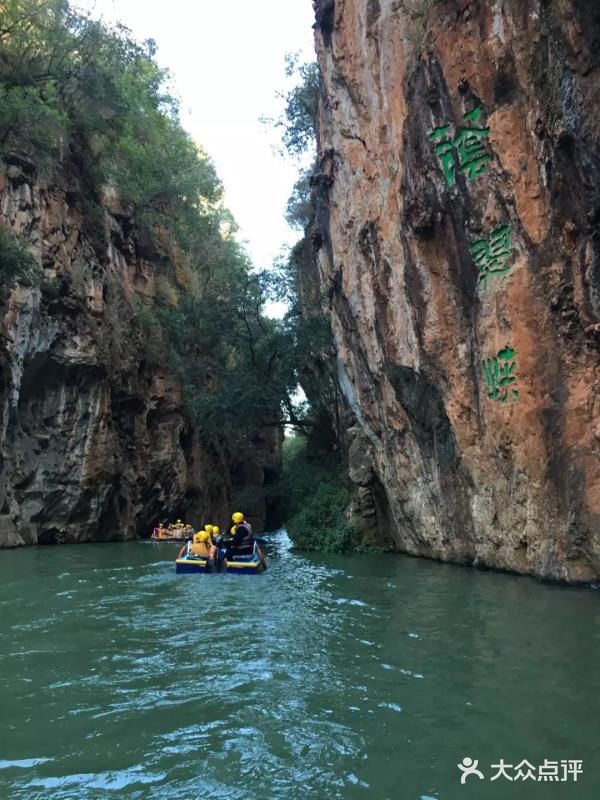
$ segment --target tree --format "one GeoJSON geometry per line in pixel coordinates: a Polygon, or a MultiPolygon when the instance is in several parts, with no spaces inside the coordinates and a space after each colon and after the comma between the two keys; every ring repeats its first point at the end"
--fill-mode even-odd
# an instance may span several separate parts
{"type": "Polygon", "coordinates": [[[288,200],[286,210],[286,220],[291,227],[297,230],[304,231],[311,219],[313,212],[311,178],[315,171],[315,165],[313,162],[308,168],[301,171],[298,178],[293,187],[291,196],[288,200]]]}
{"type": "MultiPolygon", "coordinates": [[[[168,74],[156,64],[154,42],[137,43],[123,26],[110,28],[74,10],[65,0],[5,0],[0,9],[0,157],[9,158],[18,150],[50,174],[60,169],[66,158],[80,169],[80,202],[84,218],[99,223],[91,228],[103,229],[102,197],[108,186],[116,194],[139,241],[147,241],[153,257],[156,283],[160,288],[153,302],[143,301],[130,321],[143,345],[167,347],[182,381],[186,406],[191,418],[206,434],[236,442],[263,424],[280,424],[286,408],[295,413],[291,398],[297,382],[293,358],[294,342],[286,325],[265,318],[262,310],[267,291],[262,276],[253,273],[249,259],[234,238],[235,222],[223,203],[223,191],[211,160],[180,126],[177,102],[166,89],[168,74]]],[[[6,248],[6,281],[18,279],[17,250],[6,248]]],[[[299,95],[295,106],[300,115],[303,106],[299,95]]]]}
{"type": "Polygon", "coordinates": [[[285,73],[287,78],[296,80],[292,89],[282,94],[285,104],[283,113],[279,119],[264,118],[263,121],[282,130],[282,143],[287,154],[298,159],[308,152],[316,150],[316,128],[320,87],[320,74],[317,62],[305,63],[300,63],[298,54],[287,53],[286,58],[286,64],[285,73]]]}

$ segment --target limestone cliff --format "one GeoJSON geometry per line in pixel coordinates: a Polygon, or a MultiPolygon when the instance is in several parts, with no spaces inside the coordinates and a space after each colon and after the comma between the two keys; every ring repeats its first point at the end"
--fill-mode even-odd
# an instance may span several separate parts
{"type": "Polygon", "coordinates": [[[568,581],[592,580],[600,577],[600,125],[600,10],[595,0],[316,0],[316,40],[323,85],[320,107],[317,236],[320,277],[335,336],[340,384],[361,428],[353,478],[360,487],[377,490],[379,512],[398,550],[443,560],[484,565],[568,581]]]}
{"type": "MultiPolygon", "coordinates": [[[[164,346],[151,347],[136,315],[143,299],[155,296],[158,253],[134,226],[130,215],[109,195],[104,209],[91,211],[76,175],[66,174],[49,184],[38,177],[34,164],[16,157],[0,167],[0,223],[26,239],[45,275],[40,288],[17,288],[3,301],[0,334],[0,456],[0,547],[33,543],[76,542],[121,539],[147,534],[162,517],[183,516],[197,525],[208,520],[225,521],[232,492],[247,485],[260,486],[279,469],[280,441],[277,429],[257,436],[247,450],[237,455],[203,441],[202,432],[193,430],[184,416],[181,386],[170,370],[164,346]]],[[[261,529],[267,510],[264,504],[254,509],[253,523],[261,529]]]]}

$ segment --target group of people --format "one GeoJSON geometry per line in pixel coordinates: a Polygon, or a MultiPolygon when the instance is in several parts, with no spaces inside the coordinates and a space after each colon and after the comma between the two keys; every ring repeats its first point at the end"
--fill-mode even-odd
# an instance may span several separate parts
{"type": "Polygon", "coordinates": [[[168,525],[165,521],[161,521],[158,527],[154,528],[150,538],[156,541],[179,541],[187,539],[193,535],[194,531],[192,526],[179,519],[175,522],[168,525]]]}
{"type": "Polygon", "coordinates": [[[229,531],[222,534],[218,526],[207,523],[204,528],[196,533],[188,544],[188,553],[195,556],[206,558],[217,565],[221,559],[234,560],[238,556],[252,555],[254,548],[254,538],[251,525],[246,521],[243,512],[235,512],[232,516],[233,525],[229,531]]]}
{"type": "Polygon", "coordinates": [[[165,523],[161,523],[160,527],[167,530],[187,533],[191,533],[193,531],[193,527],[179,519],[174,523],[169,524],[166,528],[165,523]]]}

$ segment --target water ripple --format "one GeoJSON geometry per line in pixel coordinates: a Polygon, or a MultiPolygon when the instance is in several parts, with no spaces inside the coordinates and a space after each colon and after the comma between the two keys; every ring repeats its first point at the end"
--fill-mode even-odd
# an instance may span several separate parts
{"type": "MultiPolygon", "coordinates": [[[[561,591],[527,581],[386,556],[342,557],[297,555],[283,533],[269,545],[270,568],[261,576],[177,576],[173,568],[176,546],[135,544],[35,549],[3,553],[0,568],[1,643],[0,722],[4,761],[0,761],[0,797],[15,800],[198,800],[447,800],[459,794],[456,764],[476,747],[479,758],[583,758],[592,763],[595,738],[593,702],[600,694],[599,674],[588,667],[600,658],[598,593],[561,591]],[[45,756],[32,758],[42,741],[45,756]]],[[[600,796],[600,780],[590,768],[585,797],[600,796]]]]}

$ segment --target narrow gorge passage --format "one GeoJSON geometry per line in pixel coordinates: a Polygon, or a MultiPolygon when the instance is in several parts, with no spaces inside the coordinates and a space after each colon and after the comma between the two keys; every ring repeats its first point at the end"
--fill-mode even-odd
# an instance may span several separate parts
{"type": "Polygon", "coordinates": [[[600,796],[600,677],[600,6],[597,0],[198,0],[0,0],[0,800],[594,800],[600,796]]]}

